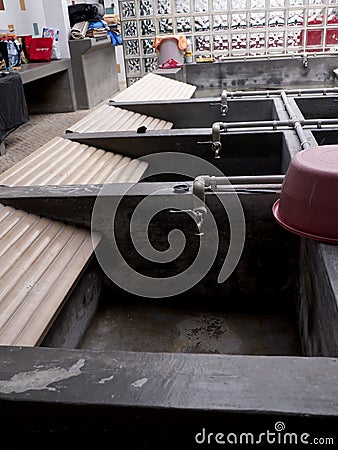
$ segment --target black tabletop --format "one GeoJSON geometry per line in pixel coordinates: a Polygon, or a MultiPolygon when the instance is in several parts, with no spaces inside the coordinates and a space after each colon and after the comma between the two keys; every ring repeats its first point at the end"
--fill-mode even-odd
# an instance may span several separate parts
{"type": "Polygon", "coordinates": [[[15,72],[10,72],[9,74],[5,74],[5,72],[0,72],[0,142],[13,130],[22,124],[28,121],[28,112],[22,83],[20,74],[15,72]]]}

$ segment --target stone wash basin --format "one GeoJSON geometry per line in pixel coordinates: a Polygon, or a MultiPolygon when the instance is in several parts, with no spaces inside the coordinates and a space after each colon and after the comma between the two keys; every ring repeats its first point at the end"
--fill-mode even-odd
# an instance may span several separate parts
{"type": "Polygon", "coordinates": [[[200,98],[187,100],[138,102],[134,103],[119,103],[111,102],[111,105],[130,110],[139,113],[159,118],[173,123],[173,128],[177,129],[202,128],[206,128],[211,127],[212,123],[220,121],[229,122],[242,122],[275,120],[278,116],[277,113],[276,102],[272,99],[259,99],[246,98],[234,99],[228,98],[227,102],[228,110],[226,115],[222,117],[220,103],[221,99],[219,95],[214,97],[200,98]]]}
{"type": "MultiPolygon", "coordinates": [[[[205,436],[206,445],[222,433],[249,439],[251,431],[257,439],[269,431],[283,440],[288,435],[309,436],[309,444],[317,437],[337,440],[338,394],[337,358],[338,354],[338,246],[323,244],[293,235],[280,227],[273,218],[272,206],[281,195],[277,185],[256,189],[237,188],[246,221],[246,239],[242,255],[236,268],[226,281],[218,284],[217,279],[229,247],[230,231],[227,215],[215,193],[206,193],[206,203],[216,221],[219,234],[219,249],[213,265],[201,281],[180,295],[154,299],[128,293],[107,277],[95,256],[85,268],[38,347],[0,346],[0,412],[2,420],[2,443],[4,448],[45,448],[52,442],[59,448],[132,448],[137,449],[194,448],[197,436],[205,436]]],[[[137,134],[133,132],[66,134],[68,139],[134,158],[160,152],[180,152],[195,155],[213,164],[227,176],[285,174],[292,155],[301,149],[299,140],[292,130],[259,131],[231,130],[221,135],[221,159],[215,159],[210,144],[197,144],[211,140],[211,124],[216,121],[243,122],[288,118],[284,108],[274,99],[229,100],[229,111],[226,117],[221,116],[219,106],[209,105],[220,100],[199,98],[181,102],[120,105],[126,108],[174,122],[174,129],[137,134]]],[[[112,242],[112,228],[122,256],[137,272],[149,277],[170,277],[186,270],[197,255],[201,238],[213,243],[215,235],[198,237],[196,223],[187,213],[169,213],[179,196],[185,208],[191,208],[191,181],[183,177],[167,174],[148,178],[135,186],[135,191],[125,195],[113,221],[111,215],[112,208],[120,198],[121,184],[115,184],[104,198],[96,230],[102,235],[101,245],[109,250],[112,242]],[[148,230],[150,243],[159,251],[168,250],[168,233],[177,228],[184,232],[186,243],[182,254],[172,262],[159,264],[145,259],[136,252],[129,231],[130,219],[136,207],[155,187],[162,211],[152,218],[148,230]],[[190,193],[175,193],[174,188],[182,179],[190,188],[190,193]]],[[[336,86],[332,70],[338,66],[336,56],[310,58],[306,69],[300,57],[228,61],[221,64],[193,64],[186,67],[185,81],[206,89],[217,88],[216,96],[223,89],[274,89],[336,86]]],[[[2,187],[0,195],[4,204],[90,230],[93,208],[100,192],[100,185],[73,186],[54,186],[2,187]]],[[[329,96],[314,98],[293,98],[305,118],[337,118],[335,98],[329,96]]],[[[338,144],[338,129],[305,129],[310,145],[338,144]]],[[[144,223],[136,222],[137,233],[144,233],[144,223]]],[[[117,274],[120,266],[113,258],[111,268],[117,274]]],[[[232,200],[229,192],[218,194],[232,200]]],[[[196,168],[196,177],[202,173],[196,168]]]]}
{"type": "Polygon", "coordinates": [[[313,130],[312,133],[316,141],[317,141],[318,145],[333,145],[338,143],[338,129],[336,130],[330,129],[332,130],[313,130]]]}
{"type": "Polygon", "coordinates": [[[305,119],[338,119],[338,96],[330,95],[326,96],[316,97],[310,97],[294,98],[295,102],[300,110],[305,119]]]}
{"type": "MultiPolygon", "coordinates": [[[[84,295],[79,299],[75,294],[65,307],[44,340],[42,346],[112,351],[230,354],[263,355],[300,355],[301,351],[296,312],[297,285],[296,281],[297,239],[280,228],[274,221],[270,212],[270,206],[276,194],[268,193],[243,197],[244,212],[246,217],[247,234],[244,251],[239,264],[234,273],[222,284],[217,283],[217,277],[228,247],[229,232],[228,223],[215,199],[211,200],[220,232],[219,254],[211,270],[205,278],[187,292],[170,298],[154,299],[136,296],[123,291],[107,278],[103,280],[101,295],[84,295]]],[[[179,228],[185,231],[187,244],[181,256],[173,263],[166,263],[163,267],[145,260],[133,250],[126,222],[135,201],[135,197],[125,201],[122,214],[117,216],[116,237],[123,255],[132,267],[150,277],[172,276],[186,269],[195,258],[199,243],[194,222],[185,214],[172,215],[166,210],[156,215],[150,227],[150,240],[159,251],[167,248],[167,235],[172,228],[179,228]]],[[[92,286],[86,286],[94,292],[99,289],[100,268],[95,264],[88,272],[86,280],[93,280],[92,286]]],[[[106,246],[111,241],[108,232],[106,246]]]]}
{"type": "MultiPolygon", "coordinates": [[[[171,448],[179,442],[190,449],[197,433],[251,431],[258,437],[263,430],[274,430],[274,424],[283,421],[287,431],[307,430],[311,436],[334,436],[337,417],[337,360],[338,352],[337,275],[334,269],[337,256],[336,248],[299,238],[280,228],[273,218],[271,208],[280,193],[270,189],[265,192],[259,189],[253,192],[243,191],[239,194],[246,220],[246,241],[238,266],[227,280],[221,283],[216,282],[229,246],[229,224],[219,201],[214,194],[206,194],[206,202],[218,225],[219,247],[215,262],[201,281],[185,293],[169,298],[137,297],[123,290],[105,276],[95,258],[87,266],[39,347],[1,347],[0,408],[4,424],[3,440],[5,448],[26,448],[28,442],[39,449],[52,439],[63,446],[93,443],[102,447],[150,449],[155,448],[171,448]]],[[[167,208],[153,217],[149,227],[149,240],[158,251],[168,249],[168,233],[175,228],[182,229],[186,238],[186,245],[182,253],[173,263],[157,264],[138,256],[129,237],[130,217],[138,204],[153,188],[150,183],[138,183],[134,194],[125,195],[115,219],[115,235],[121,254],[135,270],[149,277],[170,276],[184,271],[194,259],[200,243],[195,222],[186,214],[170,214],[167,208]]],[[[11,203],[28,207],[34,212],[88,227],[98,191],[94,186],[71,187],[49,187],[41,189],[18,187],[11,203]]],[[[110,213],[117,196],[116,187],[102,200],[102,220],[97,225],[103,236],[102,245],[110,249],[112,226],[110,213]]],[[[175,183],[156,183],[160,205],[185,197],[189,208],[190,194],[175,194],[172,189],[175,183]]],[[[144,231],[144,223],[136,223],[138,232],[144,231]]],[[[112,269],[118,273],[118,264],[112,260],[112,269]]],[[[8,202],[13,188],[7,188],[8,202]]],[[[229,201],[231,194],[223,192],[229,201]]]]}
{"type": "MultiPolygon", "coordinates": [[[[290,139],[286,139],[287,133],[291,134],[292,145],[298,150],[299,142],[292,131],[285,132],[281,131],[260,131],[234,132],[230,131],[221,134],[222,147],[219,159],[215,158],[211,143],[211,129],[198,129],[196,130],[169,130],[164,133],[155,132],[138,136],[136,145],[133,133],[120,133],[114,135],[107,133],[98,133],[87,135],[67,135],[78,142],[100,148],[134,158],[140,158],[155,153],[178,152],[196,156],[213,164],[227,176],[256,175],[273,175],[285,173],[290,161],[290,154],[289,149],[290,139]]],[[[164,175],[160,177],[152,177],[146,181],[173,181],[181,179],[176,175],[164,175]]],[[[202,175],[198,167],[196,167],[194,176],[202,175]]]]}

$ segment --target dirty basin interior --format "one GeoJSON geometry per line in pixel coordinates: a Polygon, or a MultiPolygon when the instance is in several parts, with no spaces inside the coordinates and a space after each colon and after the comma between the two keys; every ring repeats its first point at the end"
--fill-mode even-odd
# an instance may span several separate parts
{"type": "Polygon", "coordinates": [[[320,97],[310,97],[294,98],[297,105],[305,119],[336,119],[338,116],[338,96],[324,96],[320,97]]]}
{"type": "MultiPolygon", "coordinates": [[[[154,299],[137,296],[123,291],[104,275],[95,260],[91,264],[43,341],[42,346],[99,350],[118,350],[142,352],[204,353],[223,354],[276,355],[301,355],[301,347],[298,334],[296,313],[297,259],[297,239],[279,227],[271,215],[271,205],[276,198],[275,194],[255,194],[241,198],[246,218],[247,234],[244,250],[239,264],[228,280],[221,284],[217,283],[217,278],[228,248],[229,230],[228,223],[219,206],[213,206],[220,231],[219,251],[215,262],[208,274],[196,285],[186,292],[178,296],[154,299]]],[[[196,234],[195,224],[186,214],[168,216],[167,210],[158,214],[149,228],[150,240],[158,250],[167,248],[167,235],[171,228],[179,228],[185,231],[187,244],[181,256],[173,263],[162,264],[160,268],[154,263],[146,262],[131,249],[131,240],[122,218],[116,234],[121,252],[135,269],[151,277],[171,276],[184,270],[196,256],[200,239],[196,234]]],[[[125,209],[121,217],[127,218],[129,205],[125,205],[125,209]]],[[[109,237],[104,243],[109,246],[109,237]]]]}
{"type": "Polygon", "coordinates": [[[338,129],[335,130],[333,129],[329,130],[313,130],[312,133],[319,146],[326,145],[336,145],[338,142],[338,129]]]}

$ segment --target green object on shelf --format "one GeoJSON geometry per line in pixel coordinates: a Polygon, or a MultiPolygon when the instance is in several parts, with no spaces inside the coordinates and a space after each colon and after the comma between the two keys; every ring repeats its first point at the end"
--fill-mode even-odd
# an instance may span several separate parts
{"type": "Polygon", "coordinates": [[[40,35],[38,23],[33,23],[33,28],[34,34],[35,36],[39,36],[40,35]]]}

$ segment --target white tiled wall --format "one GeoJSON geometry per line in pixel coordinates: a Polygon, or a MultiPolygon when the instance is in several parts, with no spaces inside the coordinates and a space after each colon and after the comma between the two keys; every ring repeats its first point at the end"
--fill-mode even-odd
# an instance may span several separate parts
{"type": "Polygon", "coordinates": [[[116,58],[117,65],[118,63],[120,67],[120,71],[118,74],[118,79],[120,83],[124,83],[126,82],[125,69],[124,59],[123,50],[123,46],[121,45],[116,47],[115,46],[116,58]]]}
{"type": "Polygon", "coordinates": [[[70,57],[68,42],[70,31],[70,27],[68,13],[68,9],[67,0],[43,0],[44,7],[47,27],[56,28],[60,30],[59,41],[59,45],[61,52],[61,57],[66,58],[70,57]]]}
{"type": "Polygon", "coordinates": [[[43,4],[43,0],[25,0],[26,7],[26,11],[21,11],[20,6],[20,2],[15,0],[5,0],[5,10],[0,12],[0,29],[7,29],[8,24],[14,24],[15,28],[17,34],[34,34],[33,29],[33,22],[38,23],[40,30],[46,23],[43,4]]]}

